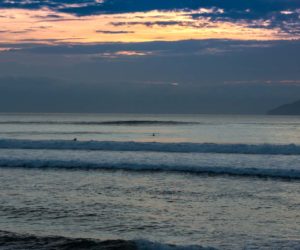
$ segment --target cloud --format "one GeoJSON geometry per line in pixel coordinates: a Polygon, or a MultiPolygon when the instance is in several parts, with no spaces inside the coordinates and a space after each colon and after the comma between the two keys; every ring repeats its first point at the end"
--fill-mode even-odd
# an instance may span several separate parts
{"type": "MultiPolygon", "coordinates": [[[[181,9],[196,10],[200,8],[219,9],[224,10],[224,13],[231,13],[232,16],[242,16],[249,12],[252,15],[264,15],[276,11],[285,11],[287,10],[292,11],[300,7],[298,1],[292,0],[260,0],[244,1],[228,0],[224,1],[214,0],[197,1],[191,0],[132,0],[131,1],[125,0],[106,0],[100,1],[78,0],[55,0],[49,1],[37,0],[33,1],[23,0],[19,1],[3,1],[0,3],[0,7],[11,8],[17,8],[38,9],[46,7],[53,10],[67,13],[71,13],[79,15],[88,15],[108,13],[118,13],[141,12],[155,10],[162,10],[166,11],[171,10],[177,10],[181,9]]],[[[210,14],[206,12],[205,14],[210,14]]]]}
{"type": "Polygon", "coordinates": [[[267,80],[277,81],[284,80],[295,80],[300,79],[299,69],[300,41],[251,41],[229,40],[209,40],[191,40],[172,42],[116,43],[84,44],[70,44],[62,42],[57,46],[26,42],[22,44],[0,44],[0,48],[4,48],[0,58],[2,75],[10,73],[16,75],[19,67],[27,74],[39,74],[44,70],[35,70],[42,65],[49,65],[44,74],[51,75],[53,71],[58,75],[68,72],[67,77],[78,78],[80,73],[82,78],[92,78],[99,79],[99,77],[105,81],[114,81],[120,76],[123,80],[130,81],[140,80],[145,81],[155,81],[189,83],[222,83],[226,81],[249,81],[258,80],[262,83],[267,80]],[[7,51],[7,48],[19,48],[15,51],[7,51]],[[22,63],[33,66],[22,67],[22,63]],[[11,61],[11,67],[4,62],[11,61]],[[158,79],[152,79],[157,75],[158,79]]]}
{"type": "Polygon", "coordinates": [[[108,34],[131,34],[136,32],[133,31],[127,31],[117,30],[113,31],[105,30],[96,30],[97,33],[108,34]]]}
{"type": "Polygon", "coordinates": [[[300,55],[300,41],[251,41],[229,40],[189,40],[174,42],[114,43],[88,44],[73,44],[45,45],[34,43],[0,44],[1,55],[0,60],[0,111],[55,112],[130,112],[167,113],[171,112],[188,113],[263,113],[277,105],[299,99],[300,87],[299,59],[300,55]],[[11,51],[7,50],[18,46],[19,50],[11,51]]]}
{"type": "Polygon", "coordinates": [[[222,40],[216,39],[196,40],[170,41],[138,42],[133,42],[129,43],[121,42],[87,44],[74,44],[70,45],[64,42],[64,39],[55,39],[55,41],[60,42],[55,46],[41,44],[46,41],[51,42],[53,39],[45,40],[38,40],[29,39],[27,40],[23,40],[23,44],[18,43],[14,44],[6,43],[1,46],[19,46],[23,52],[37,54],[67,55],[82,54],[90,54],[115,53],[119,51],[136,51],[142,53],[152,54],[158,56],[171,56],[202,55],[207,54],[212,55],[220,53],[236,53],[246,51],[253,51],[266,52],[268,48],[278,48],[285,47],[289,52],[300,49],[300,41],[254,41],[232,40],[222,40]]]}
{"type": "MultiPolygon", "coordinates": [[[[57,13],[44,18],[49,18],[53,21],[61,19],[59,13],[69,13],[78,16],[87,16],[107,14],[133,13],[138,12],[161,11],[176,11],[183,10],[189,12],[191,17],[195,19],[203,18],[207,18],[212,22],[216,21],[231,22],[242,22],[253,28],[265,28],[272,29],[276,28],[287,34],[300,35],[300,2],[295,0],[258,0],[244,1],[228,0],[224,1],[216,0],[206,0],[202,1],[186,0],[105,0],[101,1],[83,0],[54,0],[50,1],[34,0],[27,0],[13,1],[7,0],[0,2],[0,8],[42,9],[46,8],[57,13]]],[[[155,25],[173,25],[170,21],[158,23],[155,25]]],[[[154,23],[149,23],[149,25],[154,25],[154,23]]]]}
{"type": "Polygon", "coordinates": [[[280,80],[282,79],[272,80],[268,80],[261,79],[257,80],[239,80],[229,81],[225,81],[224,84],[233,85],[255,85],[259,84],[268,85],[283,85],[281,84],[290,85],[299,85],[300,87],[300,79],[288,79],[280,80]]]}
{"type": "Polygon", "coordinates": [[[2,52],[6,52],[11,51],[16,49],[14,48],[10,48],[4,47],[6,48],[2,47],[2,49],[0,46],[0,54],[2,52]]]}
{"type": "Polygon", "coordinates": [[[145,81],[143,82],[138,82],[138,84],[154,85],[166,85],[173,86],[175,87],[181,85],[177,82],[173,82],[159,81],[145,81]]]}
{"type": "Polygon", "coordinates": [[[34,31],[34,29],[30,28],[22,30],[7,30],[9,29],[5,30],[0,30],[0,33],[4,33],[17,34],[23,34],[28,33],[34,31]]]}
{"type": "MultiPolygon", "coordinates": [[[[1,30],[8,30],[11,32],[0,37],[2,42],[11,42],[24,41],[24,39],[53,39],[52,45],[56,45],[61,38],[67,42],[74,43],[120,42],[139,42],[160,40],[173,41],[192,39],[225,39],[258,40],[295,39],[300,38],[300,33],[297,37],[297,24],[287,22],[280,28],[273,26],[271,28],[271,22],[262,19],[254,20],[247,22],[243,20],[223,20],[218,18],[218,15],[225,15],[224,9],[206,8],[202,8],[195,10],[157,11],[120,14],[105,14],[89,16],[78,16],[71,14],[61,13],[57,16],[57,12],[47,9],[34,10],[14,9],[1,9],[5,16],[12,15],[17,19],[0,18],[2,25],[1,30]],[[194,16],[199,14],[205,16],[198,17],[194,16]],[[215,17],[204,15],[217,15],[215,17]],[[48,17],[53,15],[53,19],[48,17]]],[[[291,14],[283,14],[282,15],[288,16],[291,14]]]]}
{"type": "Polygon", "coordinates": [[[191,26],[192,22],[173,21],[150,21],[136,22],[130,21],[128,22],[112,22],[110,23],[114,26],[128,26],[139,25],[143,25],[148,27],[157,26],[170,26],[174,25],[185,26],[191,26]]]}
{"type": "Polygon", "coordinates": [[[79,57],[77,55],[77,58],[82,59],[82,58],[87,59],[96,60],[100,58],[118,59],[126,57],[136,57],[153,55],[153,52],[151,51],[144,51],[126,50],[121,50],[119,51],[109,51],[101,53],[93,54],[88,54],[82,57],[83,56],[79,57]]]}

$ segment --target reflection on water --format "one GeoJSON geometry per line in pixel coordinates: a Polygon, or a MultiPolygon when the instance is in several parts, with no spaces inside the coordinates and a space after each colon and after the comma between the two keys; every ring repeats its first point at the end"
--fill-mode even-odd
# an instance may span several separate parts
{"type": "Polygon", "coordinates": [[[17,233],[31,233],[37,235],[53,235],[102,239],[131,239],[144,238],[153,241],[188,245],[193,244],[213,246],[223,249],[300,249],[299,181],[300,173],[300,117],[190,115],[175,115],[43,114],[0,114],[0,229],[17,233]]]}
{"type": "Polygon", "coordinates": [[[300,196],[299,189],[299,182],[288,182],[275,180],[247,179],[241,179],[226,177],[213,177],[159,172],[145,173],[118,171],[88,171],[9,169],[0,169],[0,187],[1,191],[0,220],[1,229],[22,232],[30,232],[39,235],[60,235],[72,237],[84,237],[100,239],[113,239],[117,238],[128,239],[145,238],[156,241],[183,244],[198,244],[214,246],[223,249],[240,249],[247,246],[269,249],[287,245],[299,246],[299,232],[300,228],[299,205],[300,196]]]}

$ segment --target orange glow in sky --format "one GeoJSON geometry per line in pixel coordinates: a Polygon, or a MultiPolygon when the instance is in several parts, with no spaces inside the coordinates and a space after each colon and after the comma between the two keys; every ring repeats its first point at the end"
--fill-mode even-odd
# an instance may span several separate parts
{"type": "MultiPolygon", "coordinates": [[[[191,12],[177,11],[161,12],[157,11],[129,13],[123,14],[97,15],[81,17],[69,14],[57,13],[48,9],[34,10],[10,9],[1,9],[0,22],[0,43],[25,43],[23,42],[55,44],[60,43],[88,43],[111,42],[128,42],[163,41],[174,41],[190,39],[228,39],[251,40],[265,40],[288,39],[292,38],[276,29],[258,28],[247,27],[246,23],[217,21],[213,22],[206,18],[194,19],[190,16],[191,12]]],[[[199,8],[198,12],[204,12],[209,10],[199,8]]],[[[263,22],[260,27],[264,26],[263,22]]]]}

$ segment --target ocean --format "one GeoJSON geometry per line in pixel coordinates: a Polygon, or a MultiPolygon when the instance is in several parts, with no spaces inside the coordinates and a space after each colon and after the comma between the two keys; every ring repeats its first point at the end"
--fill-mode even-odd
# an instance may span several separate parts
{"type": "Polygon", "coordinates": [[[0,114],[0,249],[145,249],[179,250],[200,249],[300,249],[300,116],[176,115],[82,114],[0,114]]]}

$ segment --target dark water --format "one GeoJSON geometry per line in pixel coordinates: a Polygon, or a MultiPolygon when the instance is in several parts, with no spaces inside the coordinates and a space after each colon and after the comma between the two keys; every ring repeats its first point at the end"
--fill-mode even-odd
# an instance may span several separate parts
{"type": "Polygon", "coordinates": [[[76,115],[15,115],[8,114],[0,116],[0,192],[1,196],[0,211],[0,249],[202,249],[202,246],[223,249],[300,249],[300,117],[228,116],[156,116],[76,115]]]}

